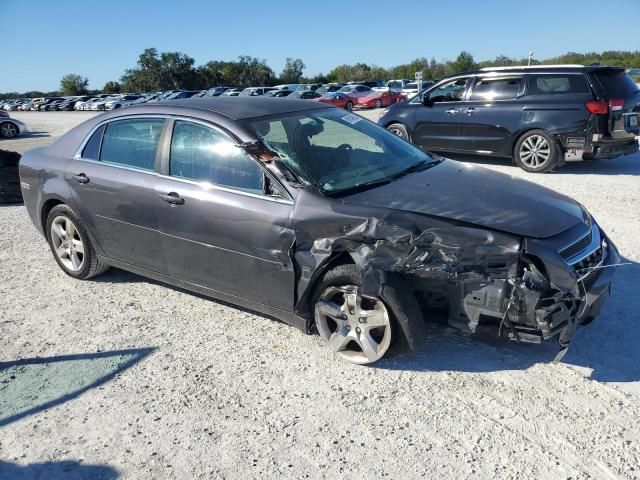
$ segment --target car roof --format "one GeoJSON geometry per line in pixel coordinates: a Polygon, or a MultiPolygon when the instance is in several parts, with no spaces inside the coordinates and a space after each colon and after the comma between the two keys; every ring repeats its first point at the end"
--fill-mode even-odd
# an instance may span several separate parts
{"type": "Polygon", "coordinates": [[[622,67],[609,66],[605,65],[586,65],[569,64],[565,65],[542,65],[520,66],[494,67],[488,67],[482,68],[476,72],[466,72],[470,74],[476,73],[499,72],[512,72],[523,73],[530,72],[534,73],[543,71],[562,72],[590,71],[607,69],[622,69],[622,67]]]}
{"type": "MultiPolygon", "coordinates": [[[[200,97],[177,100],[160,101],[153,105],[159,106],[189,108],[210,111],[234,120],[289,113],[309,110],[326,109],[326,105],[314,103],[303,100],[284,100],[271,97],[200,97]]],[[[134,109],[142,109],[146,107],[142,106],[130,107],[130,112],[134,109]]]]}

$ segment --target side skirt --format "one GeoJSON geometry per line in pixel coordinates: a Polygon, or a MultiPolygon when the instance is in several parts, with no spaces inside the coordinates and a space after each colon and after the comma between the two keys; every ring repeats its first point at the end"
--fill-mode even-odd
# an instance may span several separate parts
{"type": "Polygon", "coordinates": [[[182,289],[198,293],[219,301],[250,310],[265,316],[275,318],[299,329],[306,333],[310,333],[307,324],[307,320],[291,312],[266,305],[222,292],[213,289],[177,279],[173,277],[139,267],[107,257],[98,255],[99,259],[104,263],[110,266],[124,270],[182,289]]]}

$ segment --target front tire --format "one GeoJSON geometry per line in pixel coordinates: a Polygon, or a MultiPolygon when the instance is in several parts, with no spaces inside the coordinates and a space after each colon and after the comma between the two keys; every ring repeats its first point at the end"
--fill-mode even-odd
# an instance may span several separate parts
{"type": "Polygon", "coordinates": [[[516,164],[525,171],[532,173],[543,173],[554,169],[558,164],[559,149],[554,139],[550,134],[543,130],[531,130],[520,137],[515,146],[514,151],[514,159],[516,164]]]}
{"type": "Polygon", "coordinates": [[[382,101],[378,99],[378,100],[375,101],[375,105],[374,108],[381,108],[382,106],[382,101]]]}
{"type": "Polygon", "coordinates": [[[88,279],[105,272],[109,268],[99,260],[92,245],[91,241],[83,224],[75,212],[65,204],[54,206],[48,215],[46,225],[46,236],[55,260],[63,271],[68,275],[77,279],[88,279]]]}
{"type": "Polygon", "coordinates": [[[400,351],[414,349],[425,336],[424,320],[414,298],[406,293],[405,289],[391,281],[384,286],[381,296],[363,295],[361,275],[356,265],[348,264],[339,266],[324,273],[315,288],[312,300],[315,323],[319,334],[333,352],[343,359],[356,364],[373,364],[387,355],[400,351]]]}
{"type": "Polygon", "coordinates": [[[391,133],[403,139],[408,142],[410,142],[409,134],[405,125],[398,123],[394,123],[389,125],[386,129],[391,133]]]}
{"type": "Polygon", "coordinates": [[[353,109],[353,102],[349,101],[348,101],[345,106],[345,107],[348,111],[352,111],[353,109]]]}

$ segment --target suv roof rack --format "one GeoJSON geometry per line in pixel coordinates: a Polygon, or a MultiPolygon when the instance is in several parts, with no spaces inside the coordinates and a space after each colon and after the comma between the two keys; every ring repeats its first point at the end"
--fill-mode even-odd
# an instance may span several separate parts
{"type": "Polygon", "coordinates": [[[514,66],[492,67],[486,67],[479,69],[482,71],[487,71],[510,70],[533,69],[558,68],[585,68],[585,65],[573,64],[560,64],[556,65],[530,65],[514,66]]]}

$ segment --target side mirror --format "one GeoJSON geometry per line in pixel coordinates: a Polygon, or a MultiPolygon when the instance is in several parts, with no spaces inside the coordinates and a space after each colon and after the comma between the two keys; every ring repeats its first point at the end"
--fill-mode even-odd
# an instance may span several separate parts
{"type": "Polygon", "coordinates": [[[424,94],[422,98],[422,104],[427,107],[432,107],[434,103],[433,100],[430,99],[428,95],[424,94]]]}

